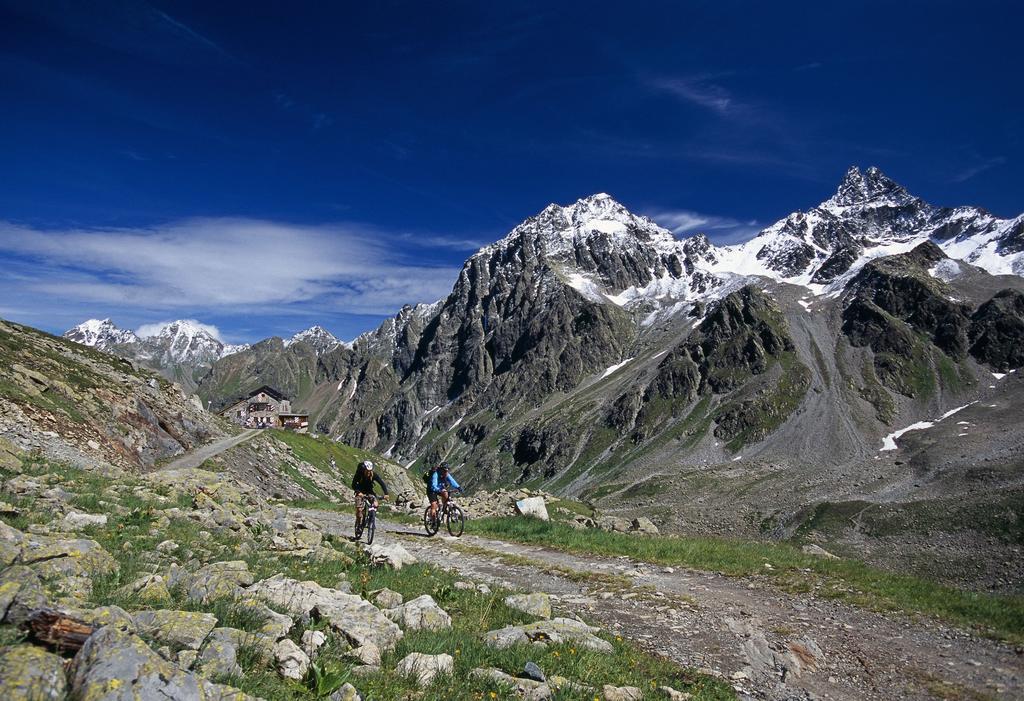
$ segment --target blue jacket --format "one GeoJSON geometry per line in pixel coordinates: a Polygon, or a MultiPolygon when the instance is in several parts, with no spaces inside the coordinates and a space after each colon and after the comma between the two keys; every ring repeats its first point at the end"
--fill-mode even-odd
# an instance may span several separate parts
{"type": "Polygon", "coordinates": [[[432,493],[437,493],[449,486],[455,489],[462,489],[453,476],[449,471],[448,477],[444,479],[445,485],[440,484],[442,481],[437,471],[434,471],[431,478],[430,489],[432,493]]]}

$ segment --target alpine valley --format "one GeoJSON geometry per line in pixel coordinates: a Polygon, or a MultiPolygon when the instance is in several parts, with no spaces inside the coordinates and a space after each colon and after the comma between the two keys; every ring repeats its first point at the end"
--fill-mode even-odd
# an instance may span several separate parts
{"type": "Polygon", "coordinates": [[[293,408],[309,413],[316,431],[411,466],[447,458],[468,487],[527,486],[593,502],[606,512],[645,513],[668,530],[827,543],[835,552],[982,587],[1011,590],[1024,578],[1020,546],[1024,533],[1024,377],[1015,372],[1024,362],[1024,216],[1002,220],[976,207],[938,208],[917,198],[876,169],[849,169],[832,198],[807,211],[793,213],[743,244],[717,247],[702,234],[682,239],[602,193],[566,206],[550,205],[468,259],[449,296],[433,304],[406,307],[373,331],[344,344],[318,326],[289,340],[272,338],[241,348],[227,346],[180,321],[144,340],[107,322],[88,321],[65,336],[161,370],[217,409],[256,386],[269,385],[293,398],[293,408]]]}

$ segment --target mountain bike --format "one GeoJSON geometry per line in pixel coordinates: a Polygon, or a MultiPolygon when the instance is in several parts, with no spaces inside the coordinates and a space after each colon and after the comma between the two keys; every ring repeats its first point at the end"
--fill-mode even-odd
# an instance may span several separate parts
{"type": "Polygon", "coordinates": [[[447,502],[444,506],[439,506],[436,516],[432,517],[430,504],[425,510],[423,517],[424,528],[429,536],[433,536],[439,531],[442,520],[451,536],[458,537],[462,535],[464,531],[465,517],[463,512],[454,501],[454,494],[450,493],[447,502]]]}
{"type": "Polygon", "coordinates": [[[372,544],[375,534],[376,516],[378,501],[376,497],[372,494],[368,494],[363,496],[363,515],[362,520],[355,523],[355,540],[359,540],[365,531],[367,544],[372,544]]]}

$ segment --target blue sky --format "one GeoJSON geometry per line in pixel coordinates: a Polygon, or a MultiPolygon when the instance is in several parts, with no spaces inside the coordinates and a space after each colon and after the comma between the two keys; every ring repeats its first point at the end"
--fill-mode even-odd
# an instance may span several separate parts
{"type": "Polygon", "coordinates": [[[57,332],[89,316],[110,316],[124,327],[186,316],[215,324],[228,341],[248,341],[321,323],[345,339],[374,326],[406,302],[432,301],[446,294],[466,256],[546,206],[602,191],[682,234],[703,230],[726,242],[829,197],[848,165],[874,165],[935,204],[976,204],[1005,217],[1024,211],[1024,63],[1018,40],[1024,12],[1013,2],[875,2],[405,3],[256,3],[0,0],[0,315],[57,332]]]}

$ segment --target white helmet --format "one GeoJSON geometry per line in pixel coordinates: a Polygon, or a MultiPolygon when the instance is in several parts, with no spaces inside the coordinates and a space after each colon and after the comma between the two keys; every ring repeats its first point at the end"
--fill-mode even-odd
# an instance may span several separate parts
{"type": "Polygon", "coordinates": [[[360,463],[360,467],[367,471],[372,472],[374,469],[374,465],[370,460],[365,460],[360,463]]]}

